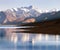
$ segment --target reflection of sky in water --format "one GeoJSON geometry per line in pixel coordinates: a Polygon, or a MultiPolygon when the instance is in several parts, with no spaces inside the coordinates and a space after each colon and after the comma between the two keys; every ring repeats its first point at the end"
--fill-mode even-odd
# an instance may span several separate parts
{"type": "Polygon", "coordinates": [[[19,26],[21,27],[14,25],[0,25],[0,28],[6,29],[4,28],[25,28],[34,27],[32,26],[19,26]]]}
{"type": "MultiPolygon", "coordinates": [[[[38,50],[57,50],[58,49],[59,50],[60,49],[59,47],[60,47],[59,43],[60,43],[60,41],[56,41],[55,37],[51,35],[48,36],[49,38],[46,40],[46,35],[39,35],[38,33],[37,35],[33,35],[33,34],[27,35],[26,33],[25,35],[21,35],[21,37],[17,37],[17,38],[21,38],[21,39],[18,39],[18,41],[16,43],[14,43],[14,40],[13,41],[10,41],[8,39],[6,39],[6,37],[3,38],[0,38],[0,48],[1,50],[37,50],[38,49],[38,50]],[[29,42],[30,40],[34,39],[34,42],[36,42],[33,44],[33,41],[32,42],[29,42]],[[36,37],[38,37],[41,36],[41,39],[36,37]],[[31,36],[28,38],[28,36],[31,36]],[[30,40],[27,40],[27,39],[30,39],[30,40]],[[24,39],[26,40],[24,41],[24,39]],[[25,37],[25,38],[22,37],[25,37]],[[32,37],[33,36],[33,37],[32,37]],[[43,38],[42,38],[43,37],[43,38]],[[51,38],[50,37],[51,37],[51,38]],[[31,38],[31,39],[30,38],[31,38]],[[53,39],[52,39],[53,38],[53,39]],[[21,41],[22,40],[22,41],[21,41]],[[50,41],[49,41],[50,40],[50,41]]],[[[13,38],[16,39],[16,36],[13,38]]],[[[16,35],[19,36],[19,34],[16,35]]]]}

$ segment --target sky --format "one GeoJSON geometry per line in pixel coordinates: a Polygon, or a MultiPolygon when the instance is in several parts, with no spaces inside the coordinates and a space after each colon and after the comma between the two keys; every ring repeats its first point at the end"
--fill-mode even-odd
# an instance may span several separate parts
{"type": "Polygon", "coordinates": [[[0,0],[0,10],[4,10],[8,9],[13,8],[26,7],[32,5],[37,8],[41,10],[45,10],[48,9],[46,10],[59,9],[60,11],[60,0],[0,0]]]}

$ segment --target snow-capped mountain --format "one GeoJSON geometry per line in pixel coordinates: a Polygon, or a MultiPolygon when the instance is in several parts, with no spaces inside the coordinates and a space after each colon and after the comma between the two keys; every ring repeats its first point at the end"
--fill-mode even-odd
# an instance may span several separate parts
{"type": "Polygon", "coordinates": [[[39,16],[40,15],[40,11],[39,13],[36,9],[35,10],[33,6],[28,6],[30,7],[25,7],[17,8],[7,9],[6,11],[2,11],[5,13],[6,17],[4,21],[5,22],[1,22],[4,23],[15,22],[16,23],[17,22],[21,22],[25,20],[27,18],[34,18],[39,16]]]}
{"type": "Polygon", "coordinates": [[[28,6],[30,7],[26,7],[16,8],[8,9],[5,11],[6,17],[6,19],[4,23],[8,21],[10,22],[14,21],[18,22],[16,21],[24,21],[26,17],[27,18],[38,17],[40,14],[41,13],[36,10],[32,8],[34,7],[32,6],[28,6]]]}
{"type": "Polygon", "coordinates": [[[35,16],[39,16],[40,13],[35,9],[34,10],[33,6],[28,6],[30,7],[26,7],[16,8],[9,9],[13,11],[11,12],[15,12],[17,16],[24,15],[28,14],[30,16],[26,16],[24,17],[35,16]]]}
{"type": "Polygon", "coordinates": [[[0,24],[5,24],[3,23],[10,24],[22,23],[26,23],[29,22],[27,23],[39,21],[52,19],[53,18],[58,18],[54,16],[57,16],[54,14],[56,14],[60,13],[59,11],[55,11],[49,12],[51,11],[47,12],[42,12],[41,14],[41,10],[38,9],[33,6],[31,6],[27,7],[15,8],[8,9],[5,11],[1,11],[0,13],[0,17],[1,21],[0,19],[0,24]],[[51,16],[52,16],[52,17],[51,18],[51,16]]]}

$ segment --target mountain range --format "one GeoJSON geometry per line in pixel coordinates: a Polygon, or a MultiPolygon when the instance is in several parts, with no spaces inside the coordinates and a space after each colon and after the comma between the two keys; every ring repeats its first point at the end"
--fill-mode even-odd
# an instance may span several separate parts
{"type": "Polygon", "coordinates": [[[1,11],[0,14],[0,24],[9,23],[14,23],[12,24],[19,22],[21,23],[25,21],[26,18],[32,18],[37,17],[41,14],[36,10],[32,8],[34,7],[30,6],[29,7],[25,7],[17,8],[8,9],[5,11],[1,11]]]}
{"type": "Polygon", "coordinates": [[[46,20],[52,20],[50,19],[60,18],[59,13],[60,13],[60,11],[56,11],[48,12],[44,12],[42,13],[38,11],[35,7],[31,6],[27,7],[25,7],[17,8],[8,9],[5,11],[0,11],[0,24],[16,24],[20,23],[18,24],[25,23],[38,22],[46,20]],[[59,17],[55,16],[58,15],[59,17]]]}

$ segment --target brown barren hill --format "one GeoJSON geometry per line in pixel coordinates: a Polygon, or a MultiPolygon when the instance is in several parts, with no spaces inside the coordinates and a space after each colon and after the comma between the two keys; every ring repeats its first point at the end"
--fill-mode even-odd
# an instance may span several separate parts
{"type": "Polygon", "coordinates": [[[26,33],[27,33],[40,34],[40,33],[45,34],[59,34],[60,36],[60,19],[57,19],[49,21],[37,22],[33,23],[23,24],[20,26],[32,26],[34,27],[26,28],[21,28],[19,29],[30,30],[28,31],[20,31],[26,33]]]}

